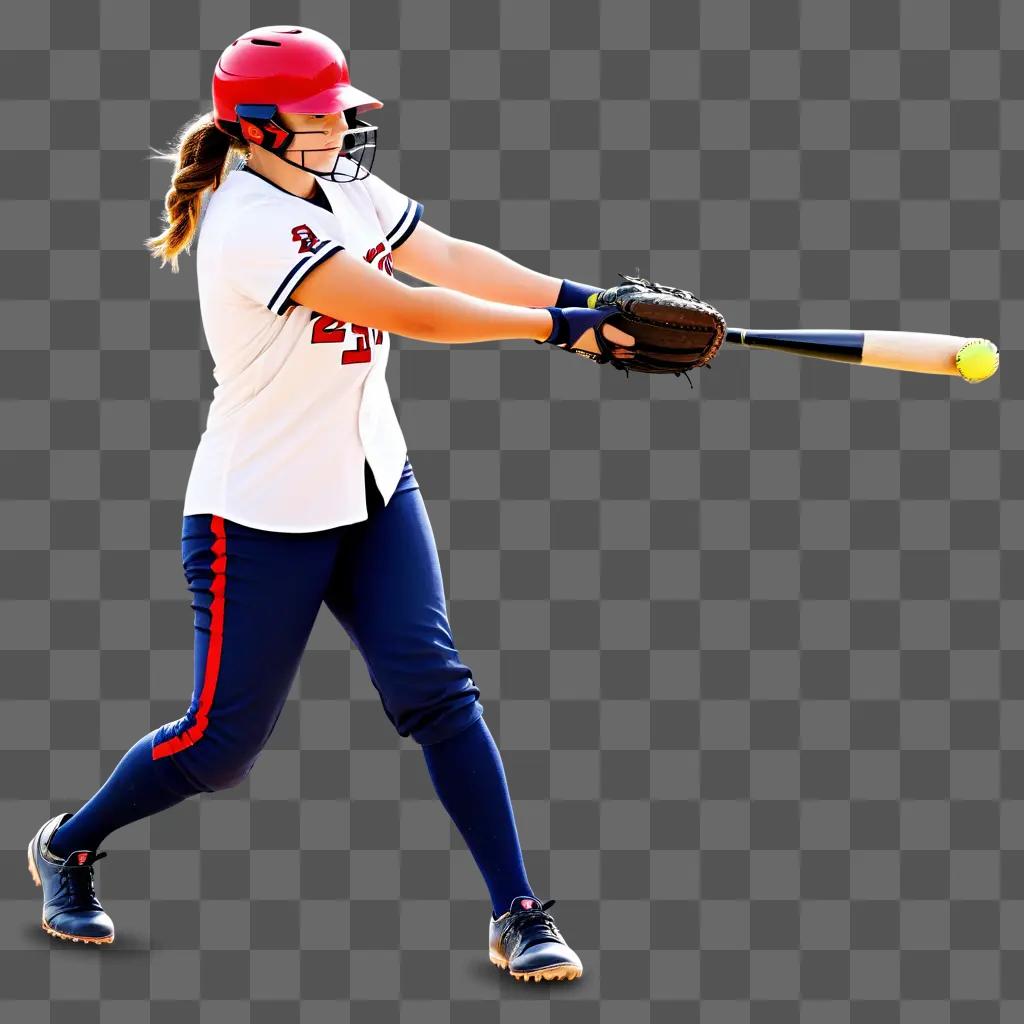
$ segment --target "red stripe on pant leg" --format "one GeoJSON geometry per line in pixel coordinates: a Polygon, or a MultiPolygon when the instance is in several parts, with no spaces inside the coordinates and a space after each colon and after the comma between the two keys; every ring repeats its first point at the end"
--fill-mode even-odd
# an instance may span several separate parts
{"type": "Polygon", "coordinates": [[[211,549],[215,557],[210,565],[214,575],[210,588],[212,596],[210,611],[211,618],[210,635],[204,671],[204,677],[195,721],[188,729],[154,747],[152,754],[154,760],[173,754],[196,743],[205,732],[217,685],[223,641],[224,593],[226,582],[226,539],[223,517],[211,516],[211,528],[216,538],[211,549]]]}

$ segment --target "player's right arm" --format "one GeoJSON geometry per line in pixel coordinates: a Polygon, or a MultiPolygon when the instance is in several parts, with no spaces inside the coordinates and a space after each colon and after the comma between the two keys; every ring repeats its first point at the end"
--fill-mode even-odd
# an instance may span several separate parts
{"type": "Polygon", "coordinates": [[[358,323],[410,338],[439,343],[465,343],[524,338],[540,341],[546,339],[552,332],[552,315],[544,308],[535,308],[492,302],[440,287],[412,287],[341,249],[306,274],[290,294],[293,301],[344,323],[358,323]]]}

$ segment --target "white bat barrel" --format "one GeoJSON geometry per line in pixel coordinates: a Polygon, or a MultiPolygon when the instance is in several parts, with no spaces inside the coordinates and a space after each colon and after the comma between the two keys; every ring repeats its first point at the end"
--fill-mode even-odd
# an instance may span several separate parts
{"type": "Polygon", "coordinates": [[[894,331],[865,331],[862,356],[862,365],[907,371],[961,376],[969,380],[980,380],[992,375],[998,367],[998,350],[986,339],[962,337],[933,333],[894,331]]]}
{"type": "Polygon", "coordinates": [[[934,333],[898,331],[867,331],[812,329],[754,331],[740,328],[729,328],[726,340],[743,346],[786,352],[791,354],[910,372],[955,375],[971,382],[979,382],[993,375],[999,367],[999,353],[995,345],[986,339],[970,338],[934,333]]]}

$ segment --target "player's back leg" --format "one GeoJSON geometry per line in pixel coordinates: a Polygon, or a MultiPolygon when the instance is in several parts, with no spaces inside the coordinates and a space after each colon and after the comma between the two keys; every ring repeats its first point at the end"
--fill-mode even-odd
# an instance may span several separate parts
{"type": "Polygon", "coordinates": [[[185,517],[182,538],[182,565],[192,598],[194,651],[192,697],[182,715],[155,728],[136,742],[95,795],[56,830],[52,842],[53,852],[63,855],[79,849],[94,849],[115,829],[163,810],[198,792],[211,792],[240,784],[247,776],[280,717],[323,598],[337,536],[332,530],[302,535],[257,530],[210,514],[185,517]]]}

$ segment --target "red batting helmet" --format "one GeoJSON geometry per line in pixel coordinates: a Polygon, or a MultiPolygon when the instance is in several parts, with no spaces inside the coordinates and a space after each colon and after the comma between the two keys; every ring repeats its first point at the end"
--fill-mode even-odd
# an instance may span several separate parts
{"type": "Polygon", "coordinates": [[[375,155],[377,127],[358,119],[357,113],[384,106],[378,99],[352,86],[346,56],[333,40],[318,31],[298,26],[271,26],[249,30],[226,47],[214,68],[212,88],[215,125],[231,137],[259,146],[307,172],[335,181],[347,181],[368,175],[375,155]],[[341,141],[341,149],[330,172],[320,172],[283,156],[297,134],[324,134],[320,131],[294,133],[275,120],[276,112],[326,114],[344,111],[348,130],[341,141]]]}

